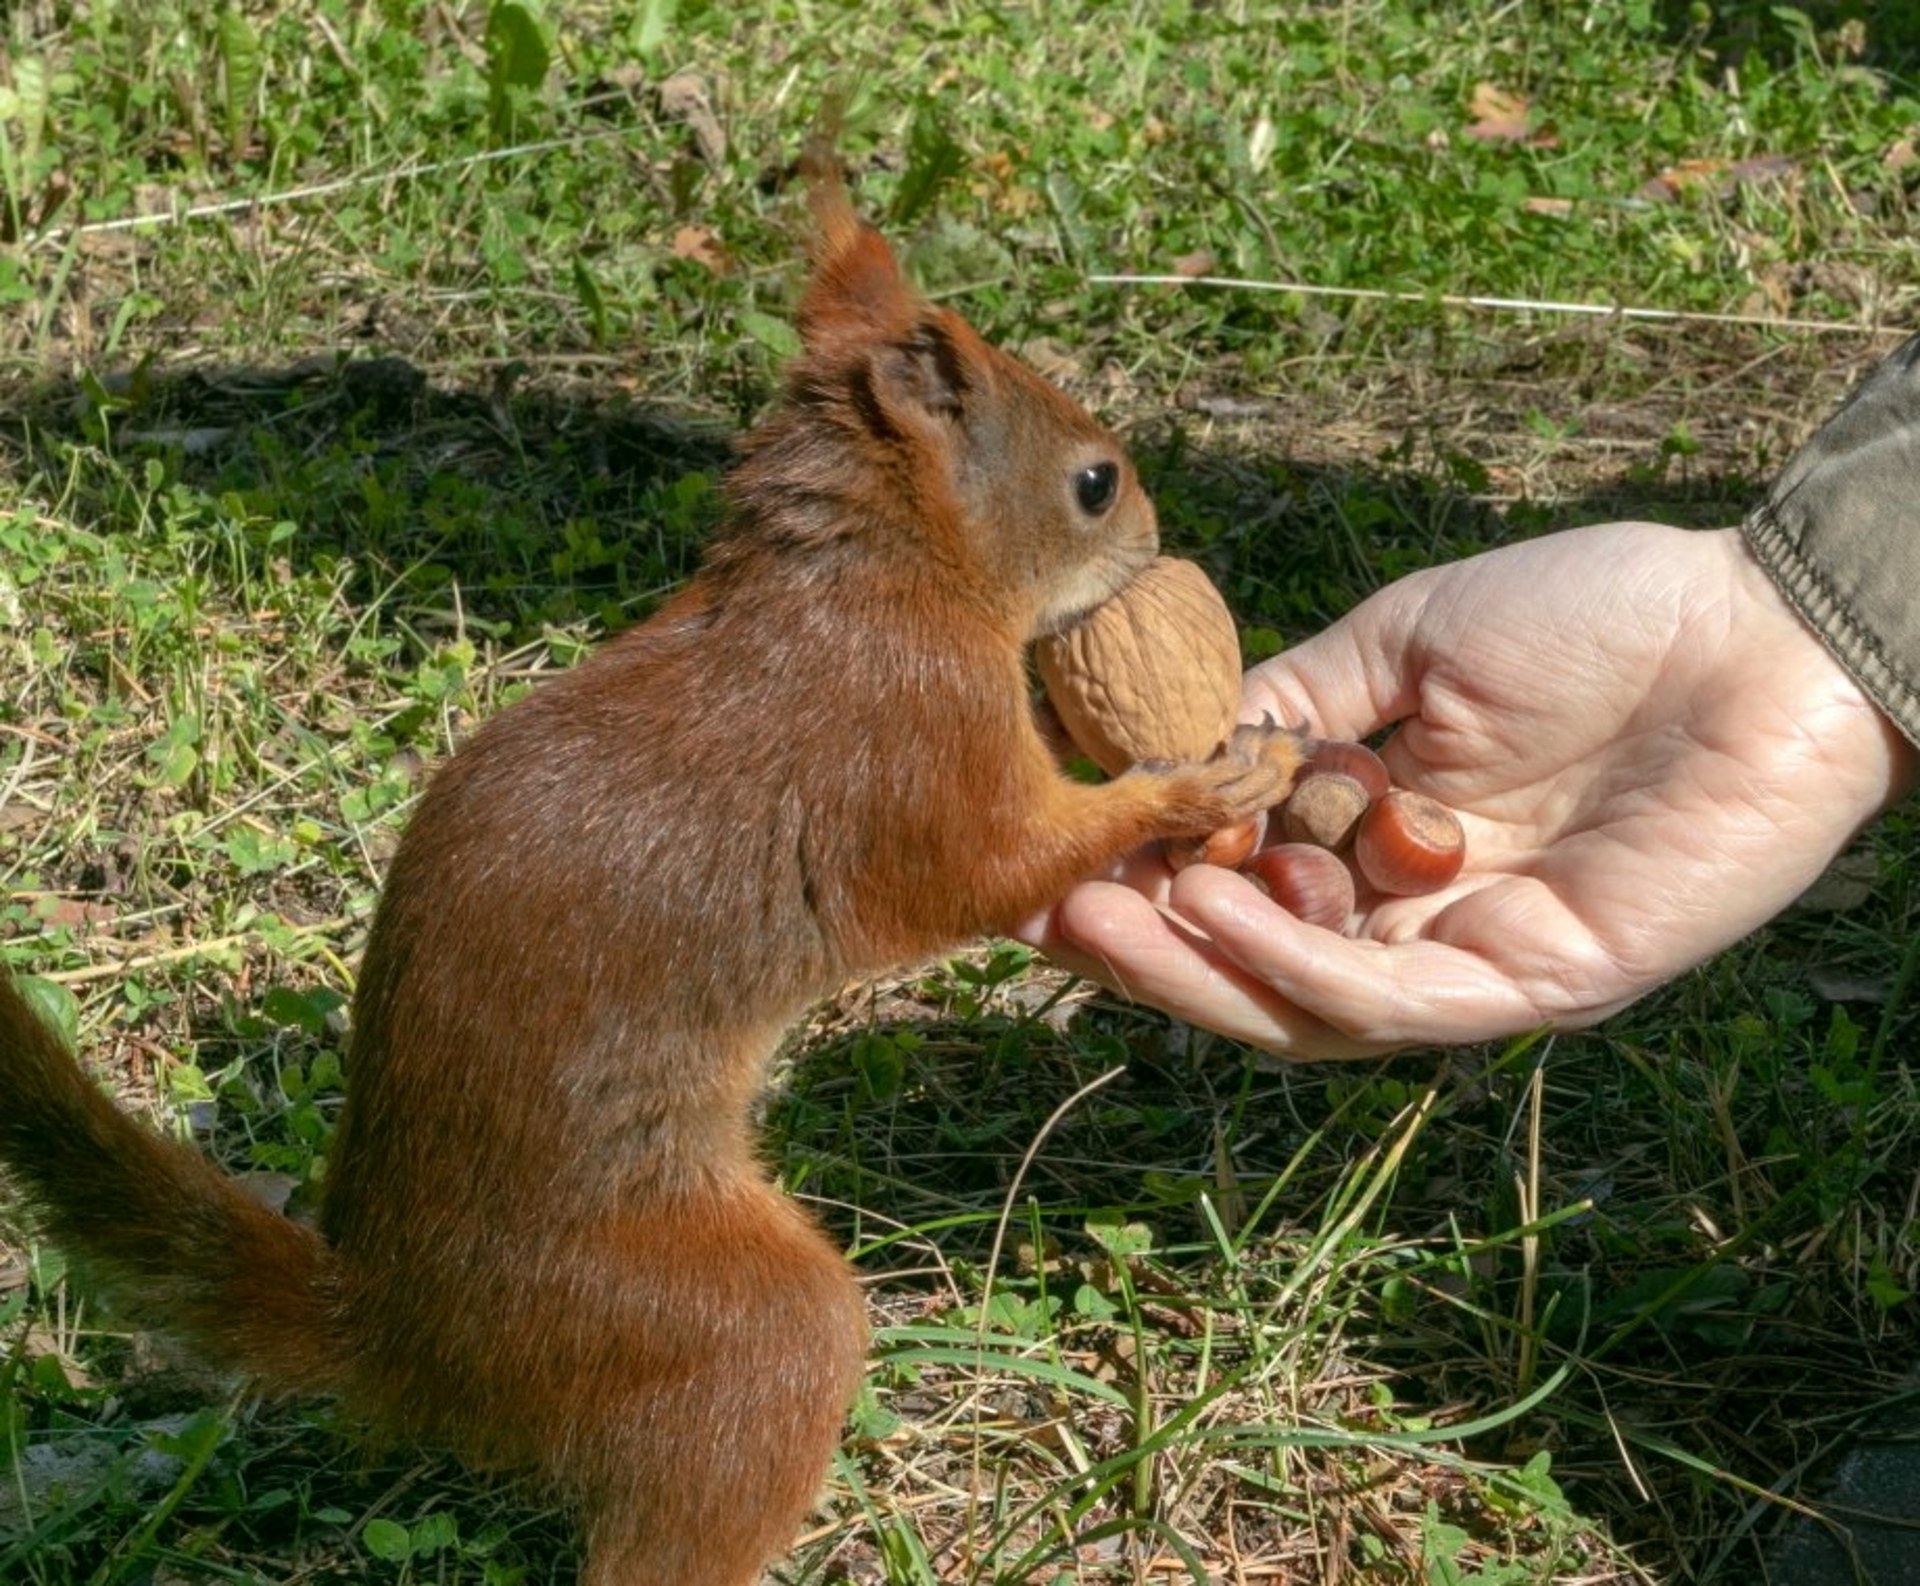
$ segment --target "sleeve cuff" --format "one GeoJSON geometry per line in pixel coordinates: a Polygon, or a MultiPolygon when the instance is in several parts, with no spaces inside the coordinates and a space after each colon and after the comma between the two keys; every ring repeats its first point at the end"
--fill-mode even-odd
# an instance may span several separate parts
{"type": "Polygon", "coordinates": [[[1784,596],[1907,739],[1920,746],[1920,336],[1914,336],[1874,369],[1788,462],[1769,494],[1741,525],[1745,541],[1784,596]]]}

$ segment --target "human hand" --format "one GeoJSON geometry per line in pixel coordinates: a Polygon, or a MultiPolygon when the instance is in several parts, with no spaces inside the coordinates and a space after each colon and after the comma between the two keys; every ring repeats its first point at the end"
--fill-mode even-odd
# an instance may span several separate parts
{"type": "Polygon", "coordinates": [[[1433,795],[1459,813],[1467,834],[1467,868],[1444,891],[1418,898],[1364,897],[1350,936],[1309,925],[1284,912],[1241,875],[1202,865],[1171,875],[1157,858],[1135,855],[1118,879],[1086,882],[1023,933],[1058,961],[1191,1022],[1278,1053],[1306,1058],[1376,1055],[1408,1045],[1476,1040],[1594,1022],[1753,930],[1793,900],[1914,775],[1914,752],[1777,593],[1734,530],[1692,531],[1624,522],[1559,533],[1412,575],[1379,592],[1327,630],[1247,674],[1244,715],[1308,721],[1323,737],[1362,738],[1398,722],[1383,751],[1395,783],[1433,795]]]}

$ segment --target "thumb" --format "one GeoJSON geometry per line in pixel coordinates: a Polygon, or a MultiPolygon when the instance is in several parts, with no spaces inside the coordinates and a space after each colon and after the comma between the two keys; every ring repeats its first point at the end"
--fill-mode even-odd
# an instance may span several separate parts
{"type": "Polygon", "coordinates": [[[1360,740],[1411,712],[1418,694],[1409,645],[1416,618],[1430,591],[1431,573],[1415,573],[1379,591],[1319,633],[1250,670],[1243,679],[1242,718],[1256,720],[1265,712],[1284,724],[1305,721],[1313,735],[1360,740]]]}

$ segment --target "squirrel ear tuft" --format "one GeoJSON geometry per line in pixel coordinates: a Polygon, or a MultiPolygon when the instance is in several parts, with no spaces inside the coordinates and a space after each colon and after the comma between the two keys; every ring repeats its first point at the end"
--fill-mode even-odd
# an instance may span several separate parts
{"type": "Polygon", "coordinates": [[[894,254],[879,233],[859,221],[847,194],[830,126],[809,138],[799,165],[807,184],[815,231],[812,276],[796,315],[803,342],[811,349],[843,337],[895,337],[907,332],[920,307],[902,278],[894,254]]]}
{"type": "Polygon", "coordinates": [[[918,305],[904,283],[891,250],[877,232],[851,221],[852,233],[818,255],[813,275],[798,307],[797,320],[803,343],[813,351],[837,340],[886,338],[900,335],[911,326],[918,305]]]}

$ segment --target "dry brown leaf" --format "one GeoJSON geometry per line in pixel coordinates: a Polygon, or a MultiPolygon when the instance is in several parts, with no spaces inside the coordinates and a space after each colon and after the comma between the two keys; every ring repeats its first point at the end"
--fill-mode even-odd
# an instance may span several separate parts
{"type": "Polygon", "coordinates": [[[733,262],[717,235],[711,228],[697,225],[687,225],[676,229],[670,246],[675,256],[695,263],[717,276],[724,276],[732,270],[733,262]]]}
{"type": "Polygon", "coordinates": [[[30,1360],[48,1360],[54,1362],[69,1388],[82,1389],[94,1386],[95,1382],[84,1366],[68,1354],[61,1339],[54,1333],[38,1326],[30,1326],[19,1346],[30,1360]]]}
{"type": "Polygon", "coordinates": [[[1036,211],[1043,202],[1041,194],[1020,182],[1021,163],[1011,152],[996,149],[975,164],[983,179],[970,183],[971,192],[1008,220],[1017,221],[1036,211]]]}
{"type": "Polygon", "coordinates": [[[1797,161],[1785,156],[1757,156],[1736,162],[1707,159],[1683,160],[1649,180],[1639,191],[1638,197],[1655,201],[1672,201],[1686,194],[1705,191],[1722,198],[1729,196],[1742,184],[1780,179],[1797,169],[1797,161]]]}
{"type": "Polygon", "coordinates": [[[714,105],[715,96],[705,78],[693,73],[680,73],[665,79],[658,91],[662,114],[686,124],[700,157],[709,166],[717,167],[724,161],[729,142],[714,105]]]}
{"type": "Polygon", "coordinates": [[[1717,181],[1723,163],[1713,160],[1696,159],[1683,161],[1666,169],[1643,185],[1638,196],[1659,201],[1670,201],[1684,193],[1706,187],[1717,181]]]}
{"type": "Polygon", "coordinates": [[[1771,180],[1787,176],[1797,169],[1798,162],[1794,158],[1783,156],[1757,156],[1734,162],[1727,167],[1727,190],[1741,183],[1771,180]]]}
{"type": "Polygon", "coordinates": [[[261,1202],[277,1212],[285,1212],[291,1198],[303,1182],[298,1176],[281,1172],[255,1170],[235,1174],[235,1182],[261,1202]]]}
{"type": "Polygon", "coordinates": [[[1894,985],[1893,976],[1857,977],[1815,966],[1808,971],[1808,986],[1825,1001],[1882,1005],[1890,1001],[1894,985]]]}
{"type": "Polygon", "coordinates": [[[1476,84],[1470,99],[1469,112],[1475,119],[1466,129],[1467,135],[1489,142],[1530,142],[1530,104],[1524,96],[1510,92],[1488,82],[1476,84]]]}
{"type": "Polygon", "coordinates": [[[1038,337],[1023,343],[1018,350],[1020,358],[1039,374],[1056,384],[1072,387],[1085,379],[1085,366],[1074,350],[1053,337],[1038,337]]]}
{"type": "Polygon", "coordinates": [[[1873,895],[1879,879],[1878,861],[1871,853],[1852,851],[1840,855],[1796,900],[1794,908],[1811,912],[1848,912],[1863,906],[1873,895]]]}
{"type": "Polygon", "coordinates": [[[1769,314],[1788,316],[1794,311],[1793,279],[1795,267],[1783,262],[1773,262],[1755,270],[1753,288],[1741,299],[1740,312],[1761,317],[1769,314]]]}
{"type": "Polygon", "coordinates": [[[115,905],[95,903],[73,898],[47,895],[37,900],[32,911],[36,918],[52,926],[72,928],[98,923],[109,923],[116,919],[119,911],[115,905]]]}

